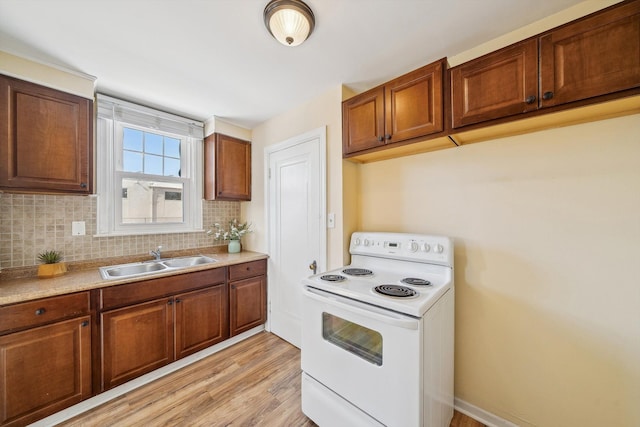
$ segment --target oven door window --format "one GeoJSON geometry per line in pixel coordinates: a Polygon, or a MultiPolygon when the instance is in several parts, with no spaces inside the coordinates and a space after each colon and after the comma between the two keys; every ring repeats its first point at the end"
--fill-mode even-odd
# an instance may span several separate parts
{"type": "Polygon", "coordinates": [[[381,334],[373,330],[325,312],[323,312],[323,338],[327,341],[369,362],[379,366],[382,366],[382,348],[383,346],[381,334]]]}

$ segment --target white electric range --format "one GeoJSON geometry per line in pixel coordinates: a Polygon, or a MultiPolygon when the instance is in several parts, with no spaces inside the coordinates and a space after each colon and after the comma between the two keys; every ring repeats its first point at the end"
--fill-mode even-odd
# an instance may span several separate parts
{"type": "Polygon", "coordinates": [[[453,243],[448,237],[418,234],[359,232],[352,234],[350,245],[351,264],[331,271],[315,275],[303,280],[302,395],[303,412],[321,426],[343,425],[358,426],[448,426],[453,414],[453,316],[454,310],[453,243]]]}

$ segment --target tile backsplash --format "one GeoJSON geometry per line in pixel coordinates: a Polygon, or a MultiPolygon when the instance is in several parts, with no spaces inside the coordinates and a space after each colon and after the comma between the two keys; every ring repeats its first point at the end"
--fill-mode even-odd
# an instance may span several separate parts
{"type": "MultiPolygon", "coordinates": [[[[162,244],[164,251],[170,251],[212,246],[225,243],[217,242],[203,232],[128,236],[94,237],[96,230],[96,212],[97,200],[95,196],[37,195],[0,193],[0,268],[32,266],[38,264],[37,254],[45,250],[55,249],[62,252],[65,261],[78,261],[132,255],[143,255],[162,244]],[[72,221],[85,221],[86,236],[72,236],[72,221]]],[[[203,223],[205,230],[215,222],[225,223],[234,218],[240,219],[240,202],[203,201],[203,223]]]]}

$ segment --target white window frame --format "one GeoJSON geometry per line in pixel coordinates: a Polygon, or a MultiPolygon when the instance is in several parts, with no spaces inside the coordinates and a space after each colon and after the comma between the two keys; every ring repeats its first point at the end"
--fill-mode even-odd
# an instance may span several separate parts
{"type": "Polygon", "coordinates": [[[204,127],[202,123],[159,111],[146,107],[98,94],[97,99],[98,108],[97,127],[97,166],[96,170],[97,186],[97,235],[128,235],[202,232],[203,156],[203,145],[204,127]],[[183,222],[132,224],[122,223],[122,179],[126,177],[155,180],[160,182],[183,183],[183,222]],[[122,157],[123,131],[125,127],[181,139],[181,177],[168,177],[127,172],[122,171],[123,155],[122,157]]]}

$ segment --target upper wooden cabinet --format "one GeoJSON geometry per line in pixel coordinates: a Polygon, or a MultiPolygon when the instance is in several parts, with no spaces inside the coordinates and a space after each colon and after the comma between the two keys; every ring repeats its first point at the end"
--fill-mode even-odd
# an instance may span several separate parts
{"type": "Polygon", "coordinates": [[[93,104],[91,100],[20,80],[0,75],[0,163],[0,189],[7,191],[53,193],[67,193],[88,194],[92,193],[93,127],[93,104]]]}
{"type": "Polygon", "coordinates": [[[586,18],[558,28],[540,37],[540,107],[547,107],[616,92],[640,86],[640,1],[635,0],[587,17],[586,18]]]}
{"type": "Polygon", "coordinates": [[[538,75],[538,47],[537,40],[533,39],[510,46],[461,65],[450,69],[452,93],[452,127],[458,127],[487,120],[519,114],[537,109],[538,75]]]}
{"type": "Polygon", "coordinates": [[[450,70],[452,97],[452,124],[454,128],[557,106],[635,88],[640,86],[640,1],[634,0],[593,14],[532,38],[460,65],[450,70]]]}
{"type": "Polygon", "coordinates": [[[443,130],[443,74],[446,67],[446,58],[418,69],[343,102],[342,109],[343,119],[343,154],[347,155],[381,147],[390,144],[417,139],[443,130]]]}
{"type": "Polygon", "coordinates": [[[205,138],[204,197],[208,200],[230,200],[247,201],[251,200],[251,146],[250,142],[225,135],[215,133],[205,138]]]}

